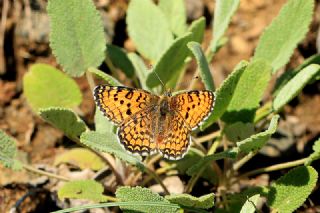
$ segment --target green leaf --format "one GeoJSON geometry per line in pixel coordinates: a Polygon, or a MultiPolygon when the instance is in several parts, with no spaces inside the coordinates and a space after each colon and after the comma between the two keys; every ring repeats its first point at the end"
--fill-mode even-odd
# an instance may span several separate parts
{"type": "Polygon", "coordinates": [[[100,202],[107,201],[106,197],[102,194],[104,190],[103,186],[99,183],[93,180],[73,180],[75,181],[68,182],[63,185],[58,191],[58,196],[61,201],[65,198],[80,199],[84,199],[91,200],[96,202],[100,202]]]}
{"type": "Polygon", "coordinates": [[[144,166],[142,162],[140,161],[141,157],[136,156],[138,157],[132,155],[125,151],[123,147],[122,148],[119,142],[118,144],[118,139],[116,135],[112,133],[102,133],[91,131],[87,132],[85,132],[81,135],[80,139],[81,143],[82,143],[96,150],[113,154],[118,158],[132,165],[133,165],[137,166],[140,170],[144,170],[144,166]]]}
{"type": "Polygon", "coordinates": [[[238,153],[236,149],[233,149],[226,151],[210,155],[206,156],[203,158],[198,162],[194,165],[190,167],[187,171],[187,174],[191,176],[194,175],[200,171],[204,167],[209,163],[212,161],[214,161],[226,158],[234,158],[236,157],[238,153]]]}
{"type": "Polygon", "coordinates": [[[107,44],[107,47],[106,52],[111,61],[114,66],[122,70],[128,78],[132,78],[134,74],[134,68],[126,53],[123,49],[116,46],[115,45],[107,44]]]}
{"type": "Polygon", "coordinates": [[[128,28],[128,32],[130,37],[133,41],[136,46],[137,50],[145,57],[152,61],[152,62],[156,62],[173,41],[173,36],[171,32],[169,23],[168,23],[164,14],[152,1],[148,0],[131,0],[128,7],[126,20],[128,28]]]}
{"type": "Polygon", "coordinates": [[[320,138],[314,143],[313,147],[312,147],[314,152],[309,156],[305,163],[306,166],[311,164],[314,161],[320,159],[320,138]]]}
{"type": "Polygon", "coordinates": [[[100,15],[91,0],[84,0],[80,1],[76,0],[49,0],[47,9],[50,19],[51,30],[50,35],[50,45],[58,61],[69,75],[74,76],[81,76],[90,67],[98,67],[105,58],[105,39],[104,30],[100,15]]]}
{"type": "Polygon", "coordinates": [[[211,46],[211,51],[215,53],[219,48],[221,45],[221,41],[226,30],[231,20],[231,18],[235,12],[238,7],[240,1],[238,0],[216,0],[216,4],[215,8],[213,24],[213,39],[210,46],[211,46]]]}
{"type": "Polygon", "coordinates": [[[254,125],[251,123],[247,123],[237,122],[226,126],[224,129],[224,132],[226,136],[230,141],[235,142],[243,140],[249,137],[254,134],[254,125]]]}
{"type": "Polygon", "coordinates": [[[17,149],[16,151],[16,146],[15,141],[12,137],[8,136],[4,131],[0,130],[0,163],[2,163],[5,167],[10,168],[15,170],[19,170],[22,168],[21,164],[18,160],[14,159],[16,155],[17,149]]]}
{"type": "MultiPolygon", "coordinates": [[[[156,65],[155,64],[154,70],[159,76],[159,77],[165,85],[173,76],[175,76],[180,70],[180,73],[185,60],[189,54],[189,51],[186,45],[192,40],[192,33],[187,33],[187,34],[175,40],[169,48],[161,57],[156,65]]],[[[147,80],[147,86],[152,88],[157,86],[161,84],[161,83],[155,74],[151,72],[148,77],[147,80]]]]}
{"type": "Polygon", "coordinates": [[[74,80],[69,77],[53,67],[45,64],[36,64],[31,66],[30,70],[24,75],[23,82],[23,86],[24,94],[29,104],[31,105],[32,109],[36,111],[40,108],[53,107],[53,106],[71,108],[79,105],[82,99],[82,95],[78,86],[74,80]]]}
{"type": "Polygon", "coordinates": [[[309,166],[301,166],[291,170],[285,175],[280,178],[275,182],[271,186],[268,194],[267,201],[269,206],[274,210],[278,212],[292,212],[302,205],[310,194],[316,185],[318,177],[318,173],[313,167],[309,166]]]}
{"type": "Polygon", "coordinates": [[[104,80],[109,84],[112,86],[122,86],[122,85],[118,80],[111,76],[107,74],[102,71],[92,67],[91,67],[87,70],[92,73],[93,73],[100,78],[104,80]]]}
{"type": "Polygon", "coordinates": [[[201,44],[203,40],[204,36],[205,29],[206,25],[206,21],[204,17],[201,17],[196,20],[193,21],[188,29],[188,32],[192,32],[193,37],[192,41],[193,41],[197,42],[201,44]]]}
{"type": "Polygon", "coordinates": [[[168,0],[160,0],[158,5],[159,7],[165,15],[170,25],[170,28],[173,33],[178,36],[179,36],[183,35],[186,31],[187,29],[186,20],[187,22],[186,11],[184,0],[174,0],[176,1],[168,0]]]}
{"type": "Polygon", "coordinates": [[[115,127],[112,123],[112,122],[108,120],[108,118],[104,116],[102,112],[96,107],[94,119],[95,123],[95,128],[96,132],[102,133],[113,133],[113,131],[115,128],[115,127]]]}
{"type": "Polygon", "coordinates": [[[199,128],[203,130],[211,125],[221,117],[227,109],[228,106],[234,94],[235,89],[242,74],[248,65],[248,62],[244,61],[241,61],[235,68],[233,72],[225,79],[221,86],[216,90],[215,95],[215,105],[213,111],[206,122],[199,128]]]}
{"type": "Polygon", "coordinates": [[[298,43],[303,39],[308,30],[308,27],[311,22],[312,18],[314,4],[314,0],[289,0],[286,4],[281,10],[280,13],[265,30],[261,37],[255,52],[254,59],[263,59],[269,62],[272,66],[274,72],[280,68],[287,63],[291,56],[298,43]]]}
{"type": "Polygon", "coordinates": [[[275,133],[277,128],[278,121],[280,116],[278,115],[276,115],[272,117],[270,124],[267,130],[251,136],[251,137],[246,139],[239,142],[237,142],[237,147],[238,145],[240,151],[247,153],[254,150],[258,150],[264,146],[266,142],[270,139],[271,135],[275,133]]]}
{"type": "Polygon", "coordinates": [[[243,206],[242,207],[240,213],[255,213],[257,208],[256,207],[258,202],[260,198],[260,196],[261,195],[257,194],[255,195],[254,195],[247,199],[243,206]]]}
{"type": "Polygon", "coordinates": [[[294,97],[298,95],[305,85],[318,74],[320,73],[320,65],[312,64],[303,69],[290,80],[279,92],[275,98],[273,102],[273,109],[276,111],[280,110],[283,106],[293,99],[294,97]]]}
{"type": "Polygon", "coordinates": [[[105,164],[101,159],[100,157],[99,157],[91,151],[87,149],[83,148],[73,148],[73,149],[65,151],[65,152],[59,155],[55,158],[54,164],[55,166],[62,163],[68,163],[77,166],[81,169],[91,169],[95,171],[102,169],[105,165],[105,164]]]}
{"type": "MultiPolygon", "coordinates": [[[[140,187],[130,187],[124,186],[126,187],[119,187],[116,192],[116,197],[122,201],[144,201],[159,202],[159,204],[164,203],[168,204],[170,202],[165,199],[159,195],[154,193],[149,189],[140,187]]],[[[126,212],[147,212],[145,213],[153,212],[162,213],[160,212],[167,213],[171,213],[169,212],[175,213],[177,210],[177,208],[171,207],[149,206],[141,206],[137,205],[129,206],[121,206],[120,204],[120,208],[126,212]]]]}
{"type": "Polygon", "coordinates": [[[45,120],[57,128],[64,132],[66,136],[72,139],[77,141],[79,136],[85,131],[87,127],[86,126],[84,122],[79,118],[78,118],[74,112],[65,108],[51,107],[49,108],[41,108],[39,111],[40,116],[45,120]]]}
{"type": "Polygon", "coordinates": [[[212,208],[214,205],[214,197],[215,197],[214,193],[209,193],[211,194],[204,195],[198,198],[199,197],[195,197],[188,194],[183,194],[169,195],[164,197],[172,203],[175,203],[180,205],[182,206],[199,208],[206,209],[212,208]]]}
{"type": "Polygon", "coordinates": [[[259,107],[259,103],[267,86],[271,76],[271,68],[268,64],[261,60],[257,60],[250,63],[246,68],[240,78],[237,84],[235,89],[231,100],[228,106],[227,110],[222,117],[222,120],[227,123],[232,123],[237,121],[241,121],[245,123],[249,123],[253,121],[256,109],[259,107]]]}
{"type": "Polygon", "coordinates": [[[196,42],[189,42],[187,45],[188,47],[192,52],[196,59],[197,63],[199,67],[200,72],[200,76],[204,84],[206,89],[209,90],[214,91],[215,89],[214,83],[213,80],[206,57],[203,52],[200,44],[196,42]]]}

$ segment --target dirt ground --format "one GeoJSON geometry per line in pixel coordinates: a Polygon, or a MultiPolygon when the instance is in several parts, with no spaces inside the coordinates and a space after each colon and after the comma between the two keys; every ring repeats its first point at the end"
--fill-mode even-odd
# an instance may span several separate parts
{"type": "MultiPolygon", "coordinates": [[[[7,12],[6,21],[2,17],[0,27],[0,128],[16,139],[19,151],[18,156],[21,161],[51,171],[57,170],[53,164],[55,156],[62,152],[67,148],[74,145],[58,130],[41,120],[29,107],[22,92],[22,79],[30,65],[40,62],[58,66],[56,61],[48,45],[49,33],[48,17],[45,11],[46,2],[42,0],[1,0],[0,5],[0,12],[2,16],[7,12]],[[9,7],[5,9],[5,1],[9,3],[9,7]]],[[[272,140],[275,148],[265,149],[263,154],[257,156],[257,160],[244,166],[242,171],[305,157],[311,152],[312,142],[320,136],[320,85],[319,81],[307,86],[300,95],[287,106],[282,113],[279,129],[282,135],[272,140]]],[[[278,13],[287,0],[241,0],[240,7],[233,19],[227,33],[229,41],[214,58],[211,64],[216,85],[220,84],[240,60],[249,60],[253,53],[260,36],[264,29],[278,13]]],[[[14,172],[0,166],[0,211],[5,212],[16,204],[22,212],[32,212],[43,211],[43,207],[56,209],[55,197],[51,193],[53,184],[46,184],[48,180],[26,172],[14,172]],[[24,196],[28,197],[19,202],[24,196]]],[[[125,13],[129,1],[121,0],[94,0],[103,16],[110,41],[114,44],[132,50],[134,46],[126,34],[125,13]]],[[[289,63],[279,74],[302,63],[306,58],[320,51],[316,47],[320,18],[320,4],[317,0],[314,17],[310,30],[306,37],[299,45],[289,63]]],[[[211,38],[212,15],[214,10],[214,0],[185,0],[186,2],[189,22],[201,16],[206,16],[207,26],[203,47],[207,46],[211,38]]],[[[84,114],[84,118],[92,125],[93,121],[94,105],[89,86],[84,78],[76,79],[84,95],[80,108],[84,114]]],[[[315,207],[320,205],[319,199],[320,194],[317,189],[299,211],[315,212],[315,207]]],[[[191,78],[195,69],[195,64],[187,70],[186,79],[191,78]]],[[[277,179],[282,172],[274,172],[268,177],[269,181],[277,179]]],[[[263,99],[268,101],[269,97],[267,93],[263,99]]],[[[105,65],[100,67],[109,73],[105,65]]],[[[320,167],[315,167],[319,171],[320,167]]]]}

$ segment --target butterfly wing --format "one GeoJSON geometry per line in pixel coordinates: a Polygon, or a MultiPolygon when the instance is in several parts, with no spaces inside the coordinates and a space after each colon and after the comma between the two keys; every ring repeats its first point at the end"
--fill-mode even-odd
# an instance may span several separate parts
{"type": "Polygon", "coordinates": [[[156,144],[154,140],[154,132],[153,128],[155,119],[153,118],[154,114],[150,109],[146,109],[148,110],[143,110],[135,114],[120,125],[117,132],[120,144],[128,151],[132,153],[137,153],[141,155],[149,155],[155,153],[157,150],[156,144]]]}
{"type": "Polygon", "coordinates": [[[179,114],[183,119],[186,124],[190,129],[194,129],[201,125],[201,122],[205,120],[209,116],[213,109],[214,103],[215,101],[213,92],[206,90],[200,91],[194,90],[192,91],[184,92],[171,97],[170,108],[179,114]]]}
{"type": "Polygon", "coordinates": [[[100,110],[104,113],[104,115],[116,124],[120,124],[126,120],[129,117],[140,111],[142,111],[153,106],[153,104],[156,104],[159,97],[152,94],[144,90],[118,86],[98,85],[94,90],[94,95],[95,101],[100,110]]]}

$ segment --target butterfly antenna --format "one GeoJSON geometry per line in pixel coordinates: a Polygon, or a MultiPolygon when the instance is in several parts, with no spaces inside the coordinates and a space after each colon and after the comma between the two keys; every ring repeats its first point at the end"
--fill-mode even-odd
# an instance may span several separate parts
{"type": "Polygon", "coordinates": [[[153,68],[154,75],[155,74],[156,75],[162,85],[164,89],[166,89],[165,85],[162,81],[159,76],[155,71],[153,68]]]}

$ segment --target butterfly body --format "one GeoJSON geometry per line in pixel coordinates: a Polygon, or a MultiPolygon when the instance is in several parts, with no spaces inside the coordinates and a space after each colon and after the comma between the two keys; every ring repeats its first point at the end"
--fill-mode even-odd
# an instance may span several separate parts
{"type": "Polygon", "coordinates": [[[144,90],[125,87],[114,87],[106,85],[98,85],[94,91],[94,95],[97,105],[107,118],[119,126],[117,133],[120,144],[131,153],[136,153],[142,155],[150,155],[154,153],[159,152],[166,158],[173,160],[179,159],[183,157],[189,148],[191,139],[190,134],[192,130],[199,126],[201,122],[209,115],[213,108],[214,100],[214,94],[210,91],[197,91],[197,90],[186,92],[172,96],[170,92],[166,93],[162,96],[154,95],[144,90]]]}

